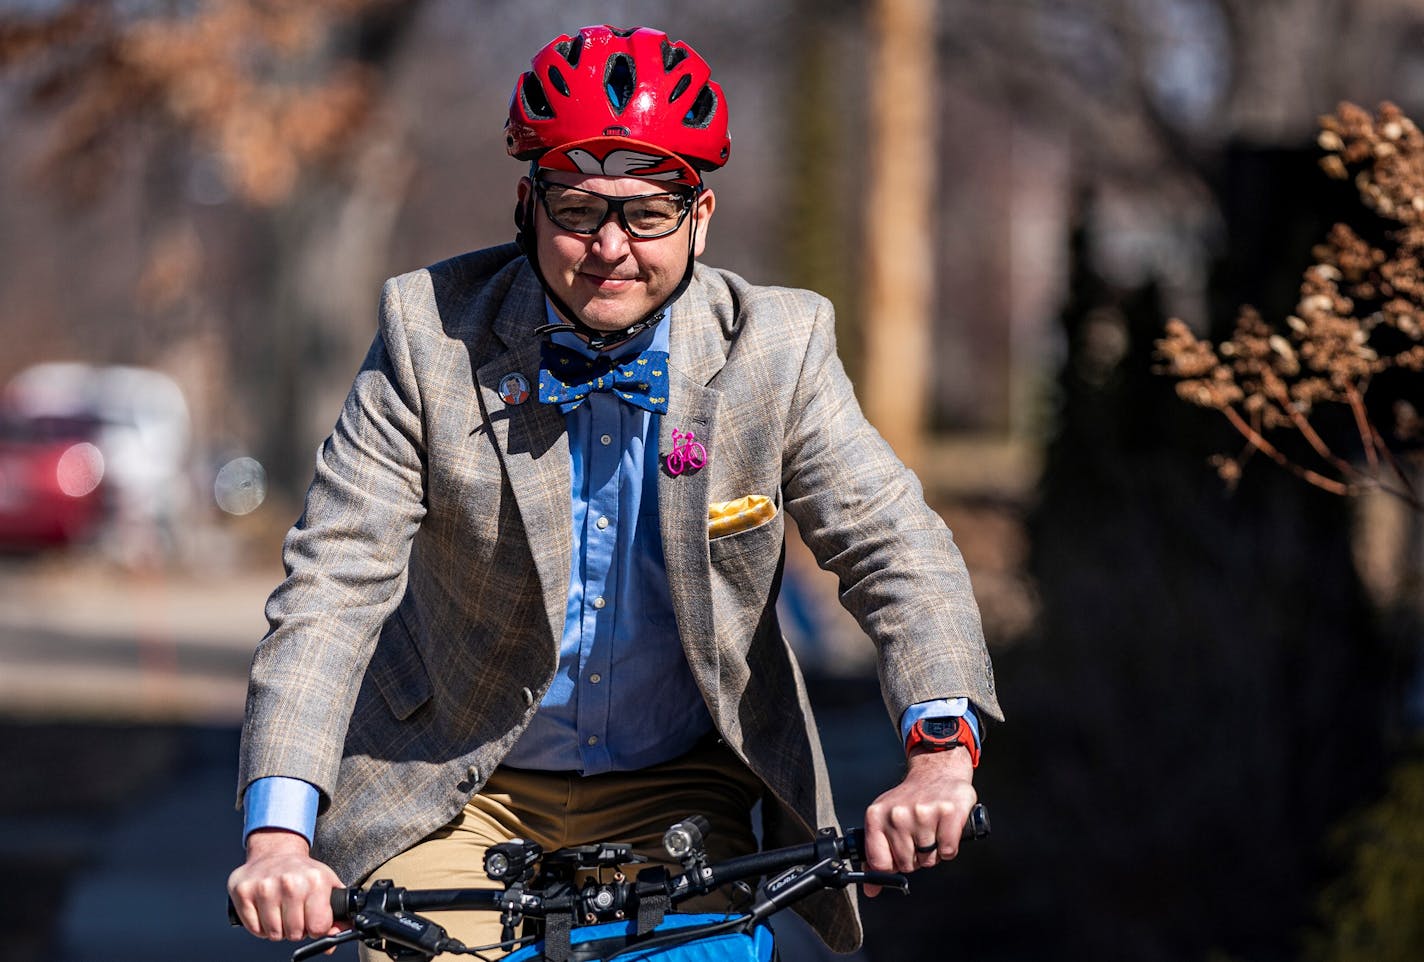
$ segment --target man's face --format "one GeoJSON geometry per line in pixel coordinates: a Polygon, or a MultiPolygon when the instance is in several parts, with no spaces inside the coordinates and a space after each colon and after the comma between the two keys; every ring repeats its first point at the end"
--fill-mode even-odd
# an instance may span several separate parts
{"type": "MultiPolygon", "coordinates": [[[[549,220],[542,205],[535,202],[534,231],[539,264],[551,289],[590,327],[600,331],[618,331],[638,321],[664,302],[680,282],[687,265],[689,231],[696,222],[695,256],[703,254],[706,232],[716,203],[712,192],[705,188],[679,228],[668,236],[646,239],[634,238],[625,231],[616,215],[610,217],[592,236],[564,230],[549,220]]],[[[638,178],[593,176],[546,170],[540,176],[547,183],[561,184],[615,197],[626,197],[668,191],[668,184],[638,178]]],[[[521,179],[518,190],[519,203],[525,204],[535,189],[528,177],[521,179]]]]}

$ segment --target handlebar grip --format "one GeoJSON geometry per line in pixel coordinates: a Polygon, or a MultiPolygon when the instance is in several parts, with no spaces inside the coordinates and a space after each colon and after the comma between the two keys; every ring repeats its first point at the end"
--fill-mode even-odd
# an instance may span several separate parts
{"type": "MultiPolygon", "coordinates": [[[[347,888],[336,888],[331,891],[330,899],[333,915],[335,921],[348,921],[352,912],[351,899],[353,892],[360,891],[347,888]]],[[[227,914],[230,925],[242,927],[243,923],[239,917],[231,897],[227,901],[227,914]]]]}
{"type": "Polygon", "coordinates": [[[987,808],[983,803],[977,803],[971,810],[965,824],[962,836],[964,840],[981,839],[990,835],[991,830],[987,808]]]}
{"type": "Polygon", "coordinates": [[[330,900],[334,921],[341,922],[350,920],[352,912],[352,896],[355,891],[360,891],[347,888],[333,888],[330,894],[330,900]]]}

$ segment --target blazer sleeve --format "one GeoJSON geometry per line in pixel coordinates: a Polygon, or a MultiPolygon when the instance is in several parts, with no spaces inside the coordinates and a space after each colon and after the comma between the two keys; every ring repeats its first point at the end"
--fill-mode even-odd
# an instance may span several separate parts
{"type": "Polygon", "coordinates": [[[425,451],[421,404],[401,288],[394,278],[384,288],[377,336],[354,381],[332,434],[320,447],[303,514],[285,540],[283,555],[286,577],[267,602],[269,629],[252,662],[240,753],[239,800],[248,783],[263,776],[280,775],[303,779],[320,789],[324,811],[336,778],[347,728],[361,680],[382,625],[404,594],[411,543],[424,516],[425,451]]]}
{"type": "Polygon", "coordinates": [[[864,417],[836,352],[833,307],[819,296],[787,424],[782,477],[785,504],[819,563],[839,577],[842,602],[877,646],[880,682],[888,711],[896,724],[909,705],[938,698],[968,697],[987,716],[1002,720],[978,610],[963,559],[945,522],[926,504],[920,482],[864,417]]]}

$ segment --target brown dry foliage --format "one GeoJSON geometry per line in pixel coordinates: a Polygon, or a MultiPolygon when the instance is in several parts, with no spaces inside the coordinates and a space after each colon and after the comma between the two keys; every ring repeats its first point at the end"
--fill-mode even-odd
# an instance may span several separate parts
{"type": "Polygon", "coordinates": [[[226,183],[243,201],[270,206],[286,200],[306,166],[333,164],[366,119],[375,99],[373,77],[359,62],[333,56],[327,47],[335,30],[365,11],[395,0],[303,0],[302,4],[269,0],[204,0],[142,15],[121,12],[108,2],[68,3],[47,16],[0,14],[0,71],[18,76],[30,104],[47,112],[50,122],[48,148],[39,163],[40,173],[80,199],[99,195],[113,171],[123,133],[133,125],[156,119],[178,130],[218,158],[226,183]]]}
{"type": "MultiPolygon", "coordinates": [[[[1313,249],[1314,263],[1304,271],[1295,312],[1279,326],[1269,324],[1251,307],[1241,309],[1233,336],[1217,345],[1196,337],[1185,323],[1174,317],[1156,346],[1162,372],[1178,378],[1177,393],[1188,402],[1221,412],[1247,442],[1242,455],[1212,459],[1228,483],[1239,479],[1244,461],[1258,450],[1311,483],[1343,495],[1377,487],[1399,497],[1418,510],[1424,507],[1403,466],[1368,415],[1365,399],[1375,376],[1391,368],[1424,373],[1424,170],[1424,133],[1393,104],[1384,102],[1376,115],[1346,102],[1321,120],[1322,168],[1332,177],[1353,179],[1363,201],[1371,209],[1401,226],[1388,235],[1387,250],[1373,247],[1344,224],[1335,224],[1325,241],[1313,249]],[[1309,420],[1318,407],[1330,404],[1346,405],[1352,413],[1364,456],[1363,465],[1339,457],[1309,420]],[[1298,431],[1320,460],[1315,466],[1301,464],[1284,455],[1268,438],[1276,431],[1298,431]]],[[[1398,402],[1392,429],[1401,440],[1418,436],[1419,414],[1407,401],[1398,402]]]]}

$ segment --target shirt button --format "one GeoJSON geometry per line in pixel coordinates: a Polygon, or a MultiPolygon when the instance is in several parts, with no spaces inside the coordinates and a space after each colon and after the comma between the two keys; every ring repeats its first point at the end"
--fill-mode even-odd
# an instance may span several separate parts
{"type": "Polygon", "coordinates": [[[607,528],[609,524],[609,521],[607,517],[599,517],[596,522],[596,527],[601,530],[607,528]]]}
{"type": "Polygon", "coordinates": [[[596,609],[600,609],[604,608],[606,603],[604,598],[600,596],[601,597],[596,597],[593,601],[593,605],[596,609]]]}
{"type": "Polygon", "coordinates": [[[595,673],[590,675],[588,680],[592,684],[597,684],[601,682],[601,674],[595,673]]]}
{"type": "Polygon", "coordinates": [[[606,446],[611,444],[612,440],[611,435],[605,434],[600,437],[600,441],[602,445],[606,446]]]}
{"type": "Polygon", "coordinates": [[[587,743],[589,746],[593,746],[597,744],[599,740],[597,735],[588,736],[587,743]]]}

